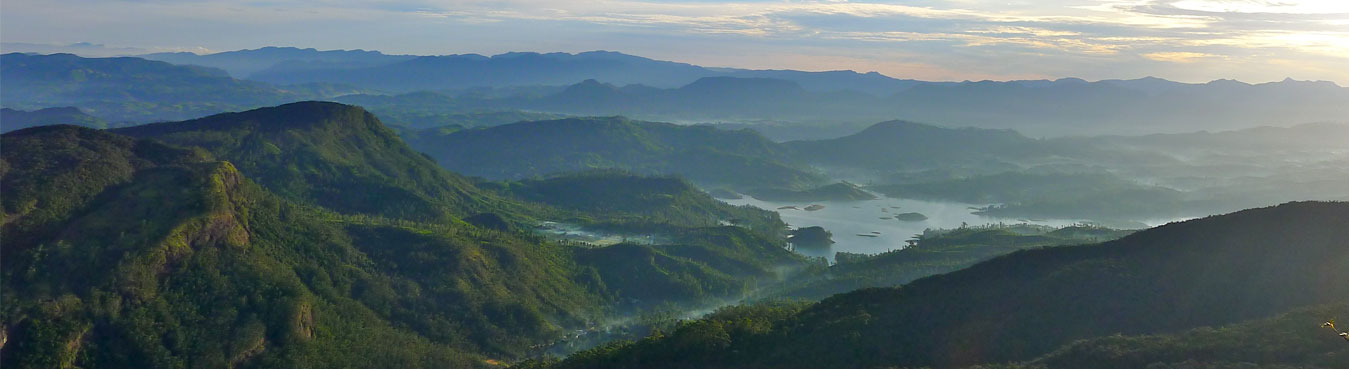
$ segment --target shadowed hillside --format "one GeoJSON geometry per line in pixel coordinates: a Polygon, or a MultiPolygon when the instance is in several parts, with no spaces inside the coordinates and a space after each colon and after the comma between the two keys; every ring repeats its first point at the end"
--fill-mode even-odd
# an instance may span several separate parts
{"type": "Polygon", "coordinates": [[[608,118],[581,118],[517,123],[482,129],[458,131],[447,135],[411,141],[412,146],[427,153],[443,166],[455,172],[495,179],[518,179],[569,171],[592,169],[621,169],[643,174],[671,174],[683,176],[699,184],[765,187],[795,187],[822,180],[791,159],[774,143],[751,131],[724,131],[709,127],[635,121],[619,117],[608,118]]]}
{"type": "Polygon", "coordinates": [[[1251,210],[1163,226],[1099,245],[1050,248],[1018,252],[953,273],[922,279],[898,288],[869,289],[833,296],[787,318],[762,320],[753,316],[701,321],[685,325],[665,338],[600,349],[560,363],[555,367],[736,368],[807,368],[823,363],[843,367],[952,367],[1033,359],[1076,340],[1118,334],[1134,335],[1172,332],[1263,318],[1307,306],[1340,301],[1349,294],[1349,244],[1349,229],[1349,204],[1305,202],[1251,210]]]}

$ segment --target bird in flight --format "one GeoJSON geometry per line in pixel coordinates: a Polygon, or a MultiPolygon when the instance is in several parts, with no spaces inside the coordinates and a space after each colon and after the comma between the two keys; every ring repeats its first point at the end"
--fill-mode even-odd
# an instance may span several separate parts
{"type": "Polygon", "coordinates": [[[1349,341],[1349,332],[1340,332],[1334,325],[1334,318],[1323,323],[1322,326],[1324,328],[1328,328],[1336,332],[1339,336],[1343,338],[1347,341],[1349,341]]]}

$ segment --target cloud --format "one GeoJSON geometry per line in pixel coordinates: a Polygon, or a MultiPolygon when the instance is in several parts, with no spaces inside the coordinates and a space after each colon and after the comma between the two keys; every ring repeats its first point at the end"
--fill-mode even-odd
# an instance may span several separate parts
{"type": "Polygon", "coordinates": [[[1205,58],[1219,57],[1213,54],[1179,51],[1181,52],[1157,52],[1144,54],[1142,55],[1148,59],[1164,62],[1179,63],[1192,63],[1205,58]]]}
{"type": "Polygon", "coordinates": [[[1332,79],[1349,83],[1349,71],[1335,72],[1335,64],[1349,63],[1349,2],[1334,0],[1061,0],[1032,1],[972,0],[845,1],[599,0],[376,0],[279,0],[244,2],[221,0],[170,1],[164,0],[7,0],[0,4],[0,35],[4,40],[53,43],[89,40],[120,45],[204,45],[218,50],[276,44],[337,48],[369,48],[408,53],[489,52],[512,50],[561,51],[592,49],[618,49],[654,57],[713,64],[722,59],[741,67],[760,54],[764,64],[785,67],[769,59],[775,55],[804,68],[846,69],[862,55],[875,62],[861,65],[892,66],[888,74],[927,73],[941,69],[941,75],[966,76],[1013,75],[1084,76],[1106,70],[1150,76],[1159,63],[1185,64],[1193,71],[1172,70],[1181,79],[1209,79],[1205,65],[1246,80],[1281,79],[1272,68],[1277,57],[1279,70],[1288,70],[1289,61],[1302,61],[1308,68],[1288,72],[1304,79],[1332,79]]]}

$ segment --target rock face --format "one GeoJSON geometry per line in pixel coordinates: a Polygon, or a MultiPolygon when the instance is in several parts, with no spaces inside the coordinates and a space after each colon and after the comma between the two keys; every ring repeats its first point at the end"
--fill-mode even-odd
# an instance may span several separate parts
{"type": "Polygon", "coordinates": [[[788,241],[797,247],[816,249],[827,248],[835,242],[832,239],[832,233],[825,229],[819,226],[799,228],[791,231],[788,241]]]}

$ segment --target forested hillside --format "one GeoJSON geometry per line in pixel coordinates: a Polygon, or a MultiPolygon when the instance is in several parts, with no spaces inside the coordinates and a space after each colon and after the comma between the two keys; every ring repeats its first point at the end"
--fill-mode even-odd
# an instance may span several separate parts
{"type": "Polygon", "coordinates": [[[795,187],[817,183],[823,179],[793,159],[776,144],[751,131],[724,131],[705,126],[689,126],[629,120],[621,117],[605,118],[577,118],[517,123],[482,129],[458,131],[445,136],[428,137],[410,142],[413,147],[427,153],[443,166],[455,172],[495,179],[519,179],[570,171],[593,169],[623,169],[642,174],[678,174],[700,184],[745,187],[795,187]]]}
{"type": "MultiPolygon", "coordinates": [[[[869,289],[833,296],[798,312],[775,313],[773,308],[750,309],[750,314],[692,322],[662,338],[597,349],[554,365],[559,368],[622,367],[665,368],[807,368],[825,364],[843,367],[952,367],[1031,360],[1077,340],[1118,334],[1137,335],[1168,333],[1264,318],[1303,307],[1343,301],[1349,294],[1349,244],[1349,203],[1302,202],[1251,210],[1163,226],[1099,245],[1048,248],[1018,252],[948,274],[922,279],[898,288],[869,289]]],[[[1317,365],[1325,362],[1316,354],[1294,364],[1317,365]]],[[[1201,346],[1202,334],[1178,345],[1201,346]]],[[[1322,318],[1304,323],[1316,327],[1322,318]]]]}
{"type": "Polygon", "coordinates": [[[409,367],[478,367],[473,354],[411,334],[366,305],[373,291],[392,288],[392,281],[355,250],[338,225],[321,220],[317,214],[276,199],[243,177],[227,162],[209,161],[192,151],[81,128],[54,126],[13,132],[4,136],[3,184],[6,189],[4,220],[4,329],[8,343],[2,353],[6,367],[267,367],[300,365],[378,367],[394,363],[409,367]]]}
{"type": "Polygon", "coordinates": [[[568,332],[614,316],[660,306],[691,306],[740,297],[760,284],[776,282],[778,268],[807,262],[783,249],[780,237],[766,231],[781,223],[772,213],[720,204],[680,180],[643,179],[617,173],[585,179],[586,186],[601,188],[622,184],[635,195],[592,199],[569,196],[570,187],[528,183],[481,189],[411,150],[376,119],[359,108],[329,103],[296,104],[108,132],[70,126],[39,127],[5,133],[0,173],[4,189],[3,297],[4,365],[20,367],[336,367],[477,367],[494,360],[513,360],[545,348],[568,332]],[[618,200],[638,212],[671,216],[642,219],[642,227],[667,232],[661,243],[590,248],[563,244],[531,232],[532,222],[542,219],[589,219],[595,224],[621,224],[634,215],[610,214],[600,204],[618,200]],[[643,274],[623,272],[644,262],[643,274]],[[721,226],[720,218],[746,226],[721,226]]]}
{"type": "Polygon", "coordinates": [[[359,213],[420,220],[445,220],[493,210],[493,199],[477,190],[467,179],[438,168],[433,161],[411,149],[373,115],[358,107],[326,102],[301,102],[237,113],[228,113],[189,121],[152,124],[113,130],[119,134],[151,138],[179,145],[202,147],[221,160],[231,161],[244,173],[281,196],[315,204],[345,213],[359,213]]]}

